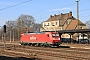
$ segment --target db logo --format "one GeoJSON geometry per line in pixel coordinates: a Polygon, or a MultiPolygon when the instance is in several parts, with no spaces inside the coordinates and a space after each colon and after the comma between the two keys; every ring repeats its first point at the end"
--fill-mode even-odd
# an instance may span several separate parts
{"type": "Polygon", "coordinates": [[[32,36],[31,38],[30,36],[30,40],[36,40],[36,37],[32,36]]]}

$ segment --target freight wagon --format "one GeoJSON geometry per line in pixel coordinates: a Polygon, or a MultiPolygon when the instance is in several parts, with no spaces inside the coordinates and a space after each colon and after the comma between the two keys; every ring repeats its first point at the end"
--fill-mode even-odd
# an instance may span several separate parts
{"type": "Polygon", "coordinates": [[[43,46],[48,47],[49,46],[50,47],[55,46],[59,47],[59,46],[61,43],[60,36],[58,32],[47,32],[43,33],[25,33],[21,34],[21,36],[20,41],[21,45],[25,45],[36,46],[43,46]]]}

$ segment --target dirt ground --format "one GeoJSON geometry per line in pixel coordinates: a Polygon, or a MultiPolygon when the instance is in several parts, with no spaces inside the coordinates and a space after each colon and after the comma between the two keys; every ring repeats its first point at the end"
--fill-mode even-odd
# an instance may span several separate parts
{"type": "MultiPolygon", "coordinates": [[[[61,46],[61,48],[77,48],[86,49],[90,49],[90,44],[71,44],[73,43],[70,44],[66,43],[62,43],[61,46]]],[[[12,57],[4,56],[0,55],[0,60],[44,60],[42,59],[35,58],[31,58],[19,57],[12,57]]],[[[14,44],[13,41],[12,44],[14,44]]],[[[19,44],[18,42],[17,44],[19,44]]],[[[10,44],[11,44],[11,43],[10,42],[10,44]]]]}
{"type": "Polygon", "coordinates": [[[62,43],[61,46],[67,46],[71,48],[75,48],[84,49],[90,49],[90,44],[76,44],[68,43],[70,44],[66,43],[62,43]]]}

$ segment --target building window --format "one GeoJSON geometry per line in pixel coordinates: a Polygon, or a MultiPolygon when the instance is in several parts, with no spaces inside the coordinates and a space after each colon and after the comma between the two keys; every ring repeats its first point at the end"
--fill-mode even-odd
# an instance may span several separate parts
{"type": "Polygon", "coordinates": [[[83,29],[83,27],[80,27],[80,29],[83,29]]]}
{"type": "Polygon", "coordinates": [[[46,26],[45,24],[44,26],[46,26]]]}
{"type": "Polygon", "coordinates": [[[49,22],[48,25],[46,26],[49,26],[49,22]]]}
{"type": "Polygon", "coordinates": [[[56,25],[51,25],[54,26],[56,25]]]}
{"type": "Polygon", "coordinates": [[[56,21],[56,26],[58,24],[56,21]]]}

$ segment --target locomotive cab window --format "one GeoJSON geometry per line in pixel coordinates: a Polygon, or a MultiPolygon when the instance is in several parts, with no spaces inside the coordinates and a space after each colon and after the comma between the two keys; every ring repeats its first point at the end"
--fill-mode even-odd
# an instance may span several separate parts
{"type": "Polygon", "coordinates": [[[59,36],[59,34],[56,34],[56,36],[59,36]]]}
{"type": "Polygon", "coordinates": [[[59,34],[52,34],[52,36],[59,36],[59,34]]]}

